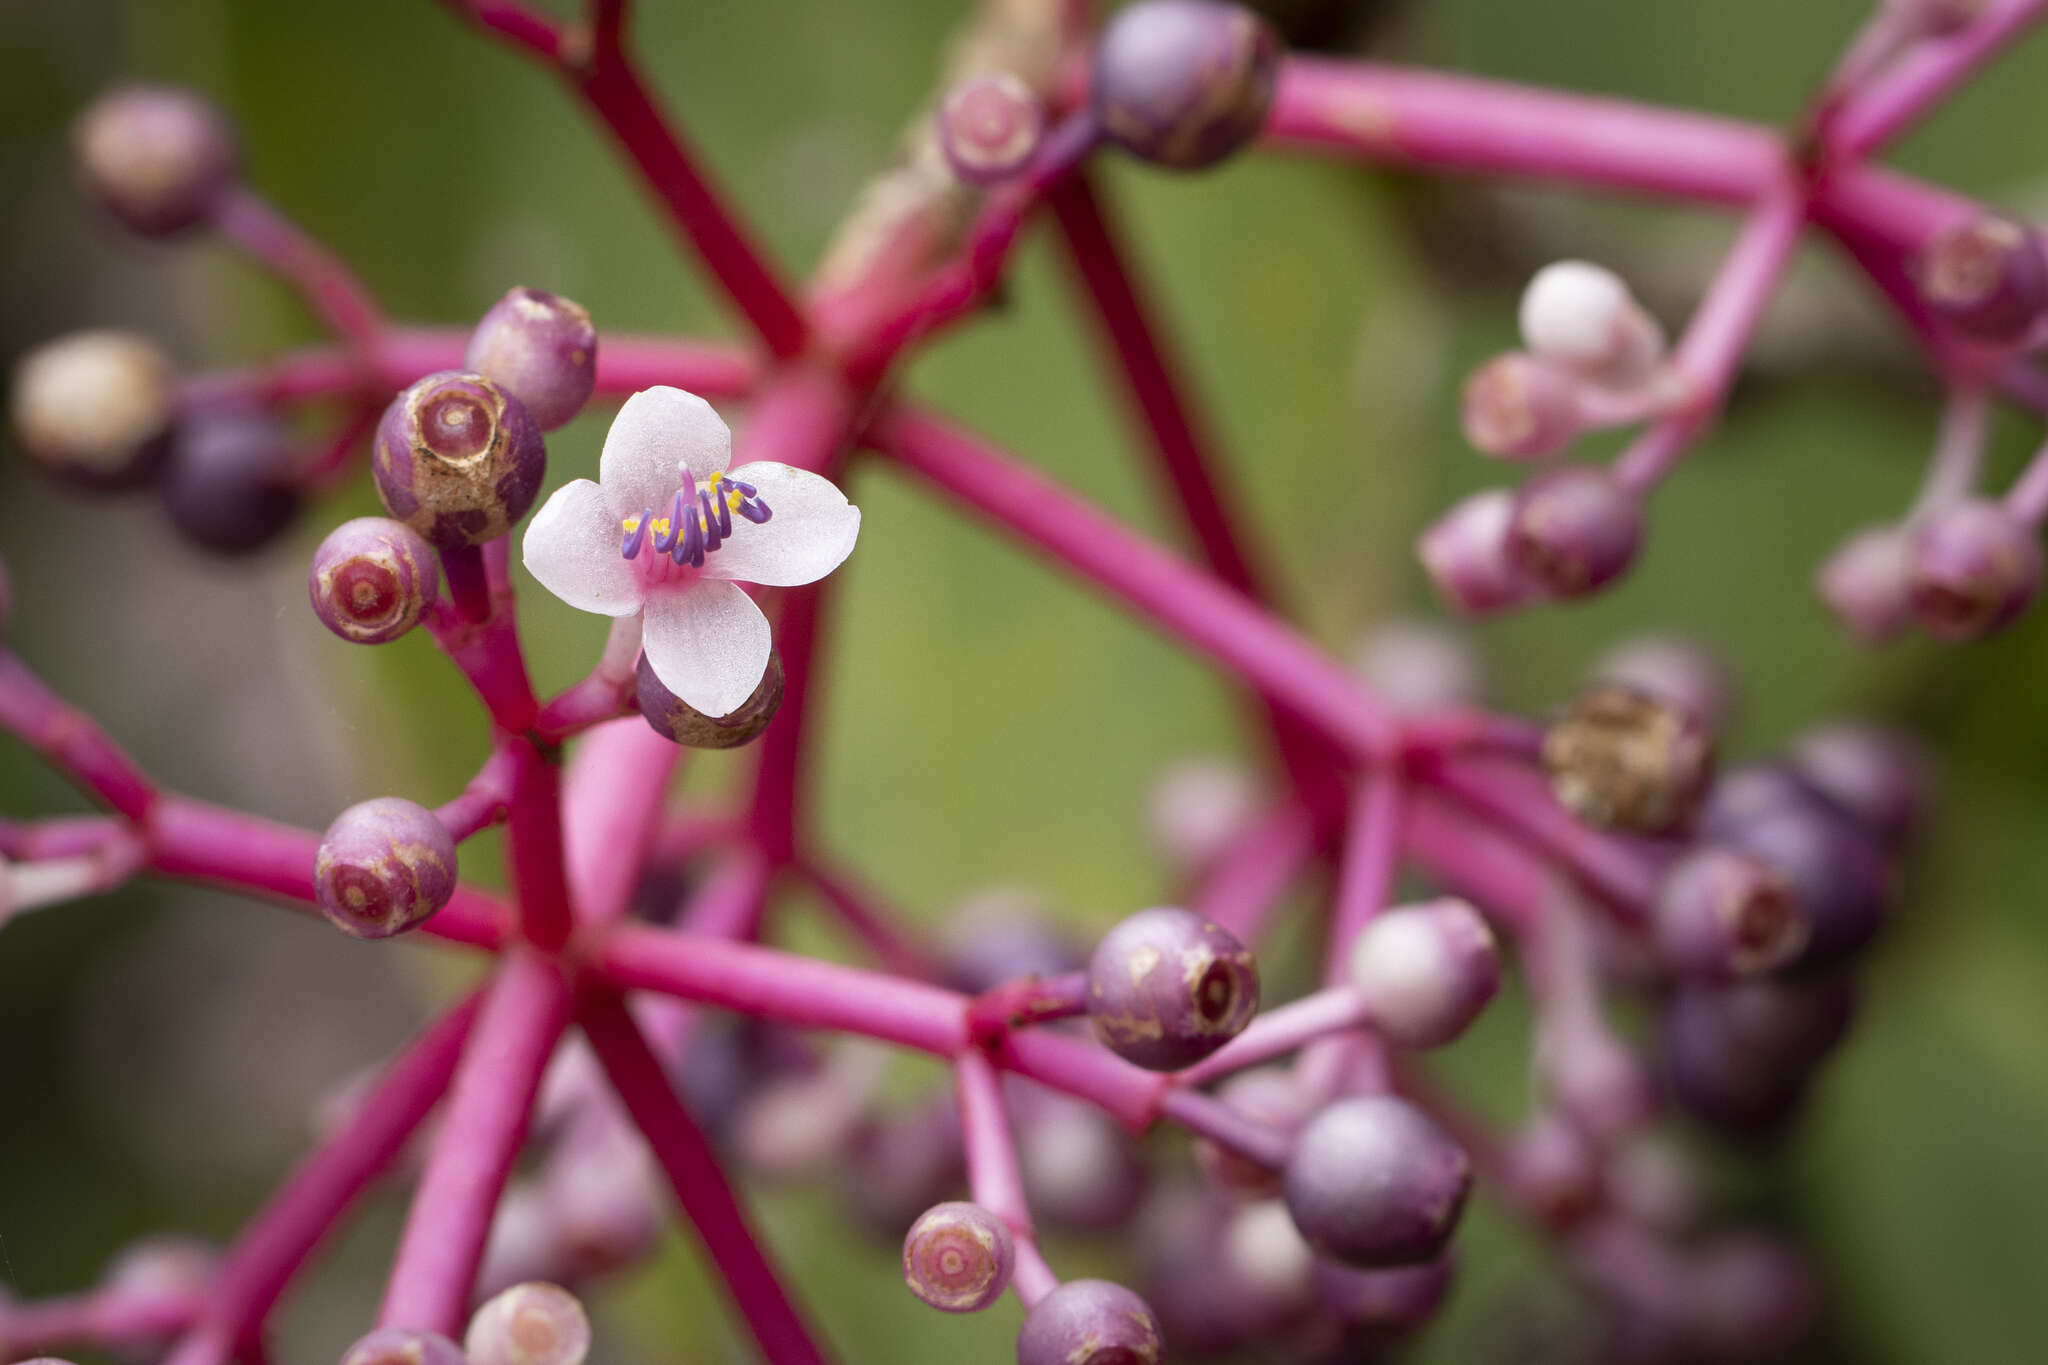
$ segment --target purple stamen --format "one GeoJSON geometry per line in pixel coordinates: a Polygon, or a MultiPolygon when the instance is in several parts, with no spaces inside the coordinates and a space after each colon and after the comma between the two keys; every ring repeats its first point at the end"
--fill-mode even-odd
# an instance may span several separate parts
{"type": "Polygon", "coordinates": [[[656,530],[653,536],[653,545],[656,553],[668,553],[679,539],[683,517],[683,506],[679,494],[673,497],[668,510],[666,531],[656,530]]]}
{"type": "Polygon", "coordinates": [[[725,524],[725,532],[720,530],[718,520],[713,509],[711,498],[708,492],[700,492],[699,501],[706,542],[705,546],[707,553],[716,551],[723,542],[724,534],[730,530],[729,518],[725,524]]]}
{"type": "Polygon", "coordinates": [[[732,522],[728,499],[721,490],[712,500],[716,508],[718,531],[721,539],[729,539],[732,534],[732,522]]]}
{"type": "Polygon", "coordinates": [[[756,498],[749,498],[741,503],[737,510],[741,516],[756,524],[766,523],[770,518],[772,513],[768,506],[756,498]]]}
{"type": "Polygon", "coordinates": [[[631,560],[639,554],[648,536],[650,522],[653,515],[653,508],[646,508],[638,515],[631,530],[624,536],[622,546],[622,557],[631,560]]]}
{"type": "Polygon", "coordinates": [[[694,566],[701,566],[703,559],[702,536],[694,508],[690,508],[686,516],[685,525],[671,554],[672,561],[678,565],[688,563],[694,566]]]}

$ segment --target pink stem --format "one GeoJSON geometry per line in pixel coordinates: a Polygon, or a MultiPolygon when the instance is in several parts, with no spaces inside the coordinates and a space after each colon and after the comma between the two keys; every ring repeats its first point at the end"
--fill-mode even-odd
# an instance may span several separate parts
{"type": "Polygon", "coordinates": [[[938,966],[927,952],[904,933],[908,918],[900,909],[886,905],[874,891],[860,881],[854,872],[831,863],[814,853],[801,855],[793,869],[814,887],[835,912],[891,973],[930,981],[938,976],[938,966]]]}
{"type": "Polygon", "coordinates": [[[358,1199],[402,1151],[447,1088],[478,1013],[480,998],[473,996],[431,1025],[389,1068],[357,1105],[345,1124],[307,1157],[244,1229],[226,1256],[197,1328],[170,1357],[170,1365],[217,1365],[257,1332],[297,1272],[358,1199]]]}
{"type": "Polygon", "coordinates": [[[1403,818],[1404,849],[1438,883],[1475,903],[1499,924],[1526,929],[1541,913],[1542,890],[1548,869],[1525,848],[1475,820],[1468,811],[1419,790],[1411,794],[1403,818]]]}
{"type": "Polygon", "coordinates": [[[1829,123],[1826,140],[1829,157],[1842,161],[1860,160],[1883,148],[2009,47],[2048,12],[2048,0],[1991,0],[1984,13],[1966,28],[1949,37],[1924,41],[1913,46],[1894,67],[1860,95],[1852,96],[1829,123]]]}
{"type": "Polygon", "coordinates": [[[0,647],[0,729],[13,734],[101,803],[131,820],[144,819],[159,796],[153,783],[93,720],[58,697],[15,655],[0,647]]]}
{"type": "Polygon", "coordinates": [[[1975,384],[1951,384],[1948,389],[1935,450],[1909,519],[1969,496],[1977,484],[1988,433],[1989,405],[1985,388],[1975,384]]]}
{"type": "Polygon", "coordinates": [[[1013,1282],[1027,1309],[1059,1285],[1037,1248],[1035,1230],[1018,1162],[1010,1121],[997,1073],[984,1053],[970,1048],[954,1060],[955,1083],[971,1194],[973,1201],[1002,1219],[1011,1231],[1018,1252],[1013,1282]]]}
{"type": "Polygon", "coordinates": [[[1289,802],[1258,817],[1219,852],[1188,899],[1190,908],[1249,944],[1259,938],[1263,926],[1287,888],[1303,872],[1315,850],[1317,832],[1313,818],[1300,806],[1289,802]]]}
{"type": "Polygon", "coordinates": [[[1087,1014],[1087,973],[1083,970],[1047,978],[1029,977],[998,984],[975,997],[968,1012],[969,1032],[979,1046],[993,1045],[1009,1030],[1087,1014]]]}
{"type": "Polygon", "coordinates": [[[1200,1088],[1217,1079],[1291,1053],[1309,1043],[1333,1034],[1361,1029],[1371,1021],[1368,1003],[1346,986],[1334,986],[1260,1013],[1242,1033],[1209,1057],[1175,1075],[1177,1085],[1200,1088]]]}
{"type": "Polygon", "coordinates": [[[2006,496],[2006,505],[2012,515],[2032,527],[2039,528],[2048,518],[2048,446],[2043,446],[2031,459],[2006,496]]]}
{"type": "Polygon", "coordinates": [[[1385,762],[1398,748],[1398,719],[1356,684],[1347,672],[1246,599],[968,434],[908,408],[889,407],[867,432],[875,447],[1124,601],[1153,624],[1239,674],[1275,703],[1296,713],[1360,760],[1385,762]]]}
{"type": "Polygon", "coordinates": [[[1347,978],[1350,948],[1358,933],[1390,903],[1398,865],[1404,797],[1401,780],[1390,771],[1382,770],[1365,775],[1355,792],[1336,892],[1329,947],[1325,959],[1325,985],[1336,985],[1347,978]]]}
{"type": "Polygon", "coordinates": [[[46,1300],[17,1302],[0,1300],[0,1354],[9,1359],[43,1358],[53,1351],[77,1345],[123,1350],[158,1348],[164,1340],[186,1330],[197,1319],[206,1302],[206,1293],[128,1290],[107,1288],[46,1300]]]}
{"type": "Polygon", "coordinates": [[[552,18],[513,0],[442,0],[448,8],[544,59],[552,61],[562,57],[564,40],[562,30],[552,18]]]}
{"type": "Polygon", "coordinates": [[[662,1065],[618,997],[600,994],[584,1000],[578,1020],[623,1103],[653,1150],[685,1215],[689,1218],[763,1358],[772,1365],[822,1365],[826,1358],[790,1297],[720,1167],[716,1151],[672,1090],[662,1065]]]}
{"type": "Polygon", "coordinates": [[[360,358],[374,349],[384,325],[380,309],[351,269],[323,245],[252,190],[238,186],[222,195],[213,208],[213,224],[220,232],[295,288],[309,307],[336,334],[350,343],[360,358]]]}
{"type": "Polygon", "coordinates": [[[564,782],[563,817],[568,883],[583,923],[609,924],[629,911],[652,845],[666,794],[686,751],[661,736],[636,716],[599,726],[586,735],[570,759],[564,782]]]}
{"type": "Polygon", "coordinates": [[[64,816],[25,822],[0,817],[0,856],[20,861],[97,855],[134,837],[131,827],[122,819],[105,816],[64,816]]]}
{"type": "Polygon", "coordinates": [[[717,863],[693,898],[681,926],[686,933],[736,941],[757,939],[767,897],[777,870],[770,860],[752,845],[742,844],[717,863]]]}
{"type": "Polygon", "coordinates": [[[1135,1133],[1141,1133],[1157,1119],[1160,1100],[1172,1084],[1170,1078],[1135,1067],[1100,1046],[1052,1030],[1036,1029],[1006,1033],[991,1054],[998,1066],[1094,1104],[1135,1133]]]}
{"type": "MultiPolygon", "coordinates": [[[[181,796],[166,794],[156,805],[148,821],[149,868],[162,874],[225,886],[243,892],[277,897],[305,909],[315,905],[313,873],[320,837],[310,832],[181,796]]],[[[413,932],[444,940],[493,950],[503,943],[512,914],[501,901],[465,885],[458,887],[447,906],[413,932]]]]}
{"type": "Polygon", "coordinates": [[[515,740],[507,742],[515,756],[507,819],[507,845],[511,877],[521,928],[527,940],[545,952],[556,952],[566,943],[574,923],[565,863],[560,770],[553,758],[540,754],[529,741],[515,740]]]}
{"type": "Polygon", "coordinates": [[[435,810],[436,818],[457,842],[462,842],[480,831],[505,819],[508,812],[508,798],[519,759],[514,747],[500,744],[460,795],[435,810]]]}
{"type": "Polygon", "coordinates": [[[468,679],[489,712],[494,726],[503,733],[520,734],[532,728],[541,710],[531,687],[517,632],[509,573],[509,538],[501,538],[481,548],[488,592],[488,612],[481,620],[467,621],[438,602],[426,619],[427,628],[441,649],[468,679]]]}
{"type": "Polygon", "coordinates": [[[508,949],[484,999],[455,1074],[440,1132],[422,1174],[389,1279],[378,1325],[432,1331],[460,1338],[496,1204],[524,1140],[541,1076],[568,1021],[569,988],[558,966],[518,946],[508,949]]]}
{"type": "Polygon", "coordinates": [[[1213,1097],[1196,1090],[1175,1087],[1162,1096],[1159,1107],[1160,1115],[1241,1157],[1271,1171],[1286,1166],[1293,1143],[1284,1133],[1249,1116],[1213,1097]]]}
{"type": "Polygon", "coordinates": [[[622,922],[599,938],[589,949],[589,966],[606,980],[619,987],[655,991],[794,1026],[855,1032],[945,1057],[956,1055],[967,1041],[967,999],[957,993],[915,981],[710,936],[710,932],[685,933],[622,922]]]}

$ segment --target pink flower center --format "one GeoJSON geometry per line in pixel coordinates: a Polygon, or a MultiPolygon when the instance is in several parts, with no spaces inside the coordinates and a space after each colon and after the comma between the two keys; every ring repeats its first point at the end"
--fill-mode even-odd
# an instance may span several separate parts
{"type": "Polygon", "coordinates": [[[633,563],[643,583],[650,585],[688,579],[735,534],[734,514],[755,525],[767,522],[773,514],[754,486],[728,477],[724,471],[715,471],[701,488],[690,471],[681,470],[681,486],[661,513],[650,507],[621,520],[621,556],[633,563]]]}

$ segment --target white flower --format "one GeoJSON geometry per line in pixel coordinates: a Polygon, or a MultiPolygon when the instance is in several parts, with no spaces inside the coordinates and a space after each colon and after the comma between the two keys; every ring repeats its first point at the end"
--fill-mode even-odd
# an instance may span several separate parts
{"type": "Polygon", "coordinates": [[[623,406],[606,437],[597,483],[577,479],[557,490],[534,517],[523,539],[523,562],[543,586],[576,608],[613,617],[642,615],[644,656],[664,687],[710,718],[730,714],[746,701],[764,676],[771,649],[768,622],[738,582],[792,587],[821,579],[847,558],[858,535],[860,512],[824,477],[777,462],[755,462],[730,471],[731,431],[704,399],[668,386],[635,393],[623,406]]]}

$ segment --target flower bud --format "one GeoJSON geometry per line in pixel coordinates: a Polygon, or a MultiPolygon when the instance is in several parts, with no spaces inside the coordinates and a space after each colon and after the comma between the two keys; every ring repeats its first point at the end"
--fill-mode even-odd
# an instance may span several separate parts
{"type": "Polygon", "coordinates": [[[1964,333],[1992,344],[2016,344],[2024,340],[2048,308],[2048,259],[2038,236],[2031,228],[1993,217],[1984,217],[1939,231],[1921,250],[1914,272],[1924,298],[1935,312],[1964,333]]]}
{"type": "Polygon", "coordinates": [[[1267,1313],[1258,1316],[1278,1316],[1307,1305],[1313,1294],[1314,1252],[1303,1239],[1283,1201],[1275,1198],[1245,1205],[1231,1212],[1223,1227],[1220,1251],[1231,1274],[1267,1313]]]}
{"type": "Polygon", "coordinates": [[[1888,848],[1902,844],[1915,832],[1932,800],[1934,783],[1929,756],[1909,736],[1873,725],[1844,722],[1818,727],[1797,741],[1791,755],[1797,775],[1865,826],[1888,848]]]}
{"type": "Polygon", "coordinates": [[[1092,956],[1088,976],[1088,1009],[1099,1039],[1124,1059],[1151,1070],[1174,1071],[1206,1057],[1241,1032],[1256,1011],[1260,989],[1253,955],[1230,933],[1188,910],[1156,907],[1128,917],[1105,935],[1092,956]]]}
{"type": "Polygon", "coordinates": [[[1045,119],[1042,105],[1031,89],[1014,75],[1004,72],[971,79],[948,92],[936,116],[938,144],[950,168],[965,182],[984,186],[997,184],[1018,174],[1029,164],[1044,137],[1045,119]]]}
{"type": "Polygon", "coordinates": [[[1515,493],[1506,489],[1487,489],[1457,502],[1417,539],[1417,553],[1442,599],[1455,610],[1472,615],[1485,615],[1527,602],[1536,595],[1536,587],[1508,554],[1508,536],[1515,509],[1515,493]]]}
{"type": "MultiPolygon", "coordinates": [[[[1226,1080],[1217,1091],[1217,1099],[1249,1119],[1291,1137],[1311,1118],[1316,1100],[1288,1066],[1267,1066],[1244,1071],[1226,1080]]],[[[1205,1138],[1197,1137],[1192,1146],[1198,1163],[1214,1184],[1233,1195],[1266,1199],[1281,1192],[1279,1174],[1205,1138]]]]}
{"type": "Polygon", "coordinates": [[[199,1296],[209,1288],[220,1265],[220,1254],[216,1247],[196,1237],[168,1234],[143,1238],[127,1247],[109,1265],[101,1281],[106,1289],[141,1297],[199,1296]]]}
{"type": "Polygon", "coordinates": [[[1373,1028],[1389,1041],[1406,1049],[1444,1046],[1463,1033],[1497,992],[1502,974],[1493,934],[1477,911],[1463,899],[1445,898],[1389,910],[1368,922],[1354,940],[1348,962],[1350,983],[1367,1005],[1373,1028]]]}
{"type": "Polygon", "coordinates": [[[470,1319],[462,1348],[469,1365],[582,1365],[589,1352],[591,1332],[587,1316],[579,1300],[566,1290],[547,1282],[529,1282],[506,1289],[485,1302],[470,1319]]]}
{"type": "Polygon", "coordinates": [[[455,842],[431,811],[403,798],[385,797],[362,802],[343,811],[328,828],[317,852],[314,875],[316,896],[323,913],[339,928],[354,937],[372,939],[388,937],[410,929],[444,907],[454,892],[457,874],[455,842]]]}
{"type": "Polygon", "coordinates": [[[521,286],[508,291],[484,316],[466,344],[463,365],[522,402],[535,425],[543,432],[563,426],[580,412],[594,391],[598,339],[588,311],[578,303],[542,290],[521,286]]]}
{"type": "Polygon", "coordinates": [[[1668,870],[1652,905],[1656,944],[1665,962],[1681,973],[1708,976],[1756,975],[1788,964],[1805,948],[1811,928],[1799,912],[1792,886],[1771,865],[1735,848],[1707,844],[1689,851],[1668,870]]]}
{"type": "Polygon", "coordinates": [[[1721,659],[1701,643],[1673,636],[1648,636],[1625,642],[1607,653],[1590,672],[1593,682],[1619,684],[1674,706],[1693,716],[1704,729],[1715,734],[1724,733],[1736,708],[1737,690],[1735,681],[1721,659]]]}
{"type": "Polygon", "coordinates": [[[159,492],[174,527],[194,545],[223,554],[241,554],[265,547],[290,528],[302,503],[293,476],[285,431],[275,417],[261,410],[245,409],[194,414],[175,430],[159,492]]]}
{"type": "Polygon", "coordinates": [[[1802,966],[1840,961],[1864,947],[1882,927],[1890,910],[1891,878],[1883,853],[1873,833],[1784,770],[1765,769],[1760,772],[1737,774],[1726,792],[1717,787],[1700,821],[1704,836],[1747,853],[1776,871],[1789,884],[1801,919],[1808,927],[1808,941],[1795,960],[1802,966]]]}
{"type": "Polygon", "coordinates": [[[2008,625],[2032,603],[2040,588],[2041,557],[2036,530],[2012,515],[2000,502],[1974,498],[1934,510],[1912,530],[1909,598],[1914,614],[1928,631],[1945,640],[1958,641],[1979,638],[2008,625]]]}
{"type": "Polygon", "coordinates": [[[1639,499],[1602,468],[1572,465],[1537,476],[1517,492],[1507,535],[1507,553],[1521,571],[1557,598],[1577,598],[1596,592],[1626,572],[1636,558],[1642,534],[1642,511],[1639,499]]]}
{"type": "Polygon", "coordinates": [[[1192,757],[1172,763],[1153,784],[1147,806],[1147,824],[1152,843],[1176,869],[1190,871],[1202,868],[1221,853],[1253,817],[1258,803],[1254,779],[1240,764],[1225,759],[1192,757]]]}
{"type": "Polygon", "coordinates": [[[1647,380],[1663,358],[1664,338],[1661,329],[1637,303],[1624,280],[1608,269],[1585,261],[1564,260],[1546,266],[1532,278],[1519,303],[1519,322],[1525,345],[1533,355],[1594,382],[1613,388],[1631,388],[1647,380]]]}
{"type": "Polygon", "coordinates": [[[1441,1255],[1457,1225],[1471,1184],[1471,1162],[1461,1147],[1421,1109],[1388,1094],[1344,1098],[1322,1110],[1301,1132],[1283,1176],[1286,1203],[1304,1237],[1320,1254],[1350,1265],[1375,1268],[1423,1263],[1441,1255]]]}
{"type": "Polygon", "coordinates": [[[936,1205],[916,1220],[904,1240],[902,1256],[904,1278],[911,1291],[932,1307],[955,1314],[985,1309],[1003,1295],[1015,1269],[1015,1245],[1010,1229],[995,1214],[976,1204],[956,1201],[936,1205]]]}
{"type": "Polygon", "coordinates": [[[1323,1311],[1352,1326],[1369,1329],[1377,1334],[1398,1335],[1414,1331],[1434,1316],[1446,1297],[1453,1275],[1453,1261],[1448,1255],[1420,1264],[1379,1269],[1359,1269],[1328,1261],[1318,1261],[1312,1274],[1316,1295],[1323,1311]]]}
{"type": "Polygon", "coordinates": [[[381,644],[396,639],[414,628],[438,595],[439,568],[429,544],[405,523],[378,517],[362,517],[348,521],[329,533],[315,552],[309,575],[309,594],[315,614],[327,628],[342,639],[358,644],[381,644]]]}
{"type": "Polygon", "coordinates": [[[1033,892],[996,887],[976,894],[959,904],[948,917],[943,956],[947,984],[960,991],[974,995],[1026,977],[1050,978],[1083,969],[1087,958],[1033,892]]]}
{"type": "Polygon", "coordinates": [[[1534,1056],[1535,1068],[1545,1091],[1569,1120],[1602,1144],[1641,1128],[1656,1109],[1655,1081],[1638,1055],[1603,1025],[1559,1018],[1538,1031],[1534,1056]]]}
{"type": "Polygon", "coordinates": [[[545,449],[539,429],[521,402],[483,376],[449,371],[427,376],[399,394],[383,414],[372,447],[372,473],[386,510],[442,549],[478,545],[506,534],[535,501],[545,469],[545,449]]]}
{"type": "Polygon", "coordinates": [[[339,1365],[467,1365],[464,1351],[452,1341],[435,1333],[407,1329],[385,1328],[377,1330],[358,1340],[342,1357],[339,1365]]]}
{"type": "Polygon", "coordinates": [[[23,356],[14,373],[10,413],[21,450],[52,476],[86,487],[104,489],[131,488],[149,480],[167,449],[174,412],[173,369],[169,358],[147,338],[119,331],[88,331],[49,342],[23,356]]]}
{"type": "Polygon", "coordinates": [[[1701,1249],[1694,1259],[1689,1332],[1714,1359],[1730,1360],[1778,1357],[1804,1340],[1813,1327],[1819,1305],[1812,1269],[1795,1249],[1770,1238],[1753,1234],[1734,1234],[1701,1249]]]}
{"type": "Polygon", "coordinates": [[[661,1236],[662,1198],[652,1154],[636,1131],[602,1116],[574,1125],[550,1155],[541,1177],[541,1199],[556,1251],[566,1271],[578,1277],[597,1275],[629,1265],[652,1253],[661,1236]]]}
{"type": "Polygon", "coordinates": [[[906,1112],[884,1115],[863,1126],[848,1145],[846,1159],[839,1164],[842,1191],[861,1226],[891,1240],[933,1203],[951,1195],[965,1180],[963,1139],[956,1107],[946,1095],[943,1103],[914,1104],[906,1112]]]}
{"type": "Polygon", "coordinates": [[[84,187],[128,229],[144,236],[168,235],[193,226],[208,218],[215,200],[237,180],[239,156],[233,128],[219,108],[192,92],[172,87],[140,85],[117,89],[101,97],[81,114],[73,130],[73,153],[84,187]]]}
{"type": "Polygon", "coordinates": [[[1728,986],[1693,984],[1680,989],[1667,1003],[1660,1032],[1664,1071],[1675,1099],[1695,1116],[1737,1133],[1765,1132],[1781,1124],[1800,1100],[1812,1069],[1844,1034],[1854,999],[1847,986],[1834,982],[1798,983],[1755,979],[1728,986]]]}
{"type": "Polygon", "coordinates": [[[1480,703],[1486,692],[1485,669],[1475,644],[1459,629],[1435,622],[1406,619],[1386,622],[1365,634],[1352,657],[1354,671],[1364,682],[1397,709],[1407,714],[1480,703]]]}
{"type": "Polygon", "coordinates": [[[1815,573],[1815,591],[1838,621],[1859,643],[1873,647],[1896,638],[1914,618],[1911,597],[1912,552],[1910,535],[1903,527],[1883,525],[1862,529],[1838,547],[1815,573]]]}
{"type": "Polygon", "coordinates": [[[1152,1309],[1136,1294],[1120,1285],[1096,1279],[1077,1279],[1060,1285],[1028,1310],[1017,1343],[1017,1365],[1160,1365],[1165,1358],[1162,1334],[1152,1309]]]}
{"type": "Polygon", "coordinates": [[[662,684],[644,654],[636,666],[636,692],[639,711],[654,731],[675,743],[698,749],[726,749],[744,746],[759,737],[771,723],[782,702],[784,691],[784,671],[778,654],[771,652],[762,680],[744,703],[726,716],[709,717],[689,706],[662,684]]]}
{"type": "Polygon", "coordinates": [[[1548,362],[1522,352],[1511,352],[1491,360],[1472,373],[1462,389],[1460,411],[1462,429],[1468,441],[1482,453],[1499,458],[1533,460],[1554,454],[1568,447],[1584,430],[1573,378],[1548,362]]]}
{"type": "Polygon", "coordinates": [[[1599,1155],[1581,1128],[1555,1112],[1541,1113],[1514,1137],[1503,1153],[1503,1179],[1517,1206],[1527,1208],[1546,1229],[1557,1232],[1576,1225],[1597,1206],[1601,1191],[1599,1155]]]}
{"type": "Polygon", "coordinates": [[[1193,170],[1213,165],[1253,139],[1263,126],[1274,96],[1280,50],[1277,36],[1256,14],[1241,5],[1213,0],[1142,0],[1117,12],[1102,30],[1096,46],[1093,69],[1093,109],[1104,136],[1138,158],[1170,169],[1193,170]]]}
{"type": "Polygon", "coordinates": [[[1648,834],[1664,833],[1685,824],[1693,814],[1712,779],[1714,739],[1693,717],[1678,708],[1625,687],[1603,683],[1581,691],[1567,711],[1544,735],[1542,759],[1557,801],[1589,824],[1648,834]]]}
{"type": "Polygon", "coordinates": [[[1130,1216],[1144,1190],[1146,1170],[1128,1136],[1099,1109],[1083,1101],[1016,1088],[1009,1093],[1017,1115],[1018,1162],[1029,1204],[1044,1225],[1082,1231],[1101,1231],[1118,1227],[1130,1216]]]}

